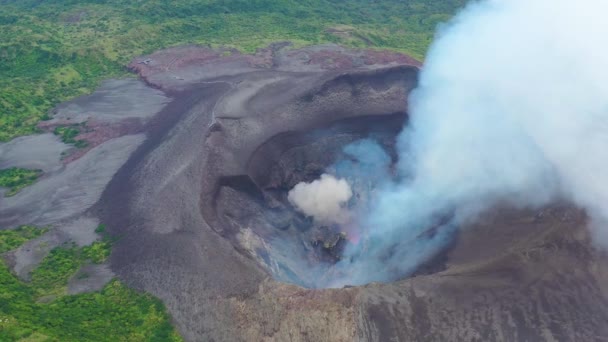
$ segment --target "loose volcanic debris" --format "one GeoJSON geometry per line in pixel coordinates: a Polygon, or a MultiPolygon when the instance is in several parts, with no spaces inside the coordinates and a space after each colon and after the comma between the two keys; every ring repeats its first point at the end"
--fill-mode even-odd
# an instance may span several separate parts
{"type": "MultiPolygon", "coordinates": [[[[168,100],[157,116],[147,119],[138,130],[147,134],[110,138],[58,171],[56,181],[67,182],[69,169],[83,167],[78,174],[101,172],[111,183],[93,182],[95,189],[91,194],[87,177],[78,183],[88,195],[79,207],[106,223],[111,233],[121,236],[111,257],[111,271],[131,285],[160,297],[167,305],[181,334],[189,341],[259,341],[516,340],[593,340],[608,333],[605,321],[608,316],[606,301],[606,256],[593,248],[585,228],[585,215],[565,204],[550,206],[541,213],[499,206],[462,230],[454,244],[422,275],[390,283],[332,289],[308,289],[281,281],[313,286],[316,280],[303,266],[311,252],[330,263],[341,257],[341,249],[357,237],[336,227],[318,225],[289,206],[286,194],[297,182],[316,180],[350,142],[373,135],[390,154],[394,138],[407,118],[407,96],[416,84],[419,63],[401,54],[349,49],[331,45],[294,49],[279,43],[252,55],[193,46],[173,48],[138,58],[129,65],[151,87],[162,90],[168,100]],[[116,152],[112,146],[123,153],[98,171],[102,159],[116,152]],[[98,189],[106,189],[93,211],[87,209],[98,189]]],[[[79,213],[46,208],[62,203],[61,198],[46,196],[45,213],[36,213],[33,207],[19,214],[17,201],[41,196],[43,190],[57,186],[40,180],[40,191],[33,187],[2,205],[3,221],[41,221],[76,218],[79,213]]],[[[59,170],[64,167],[53,160],[47,169],[59,170]]],[[[144,93],[139,100],[150,100],[144,93]]],[[[75,284],[70,291],[81,291],[75,284]]]]}

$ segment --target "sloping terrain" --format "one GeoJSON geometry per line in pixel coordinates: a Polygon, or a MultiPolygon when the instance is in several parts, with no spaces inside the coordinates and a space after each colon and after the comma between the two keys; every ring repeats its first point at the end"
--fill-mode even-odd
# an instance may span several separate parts
{"type": "Polygon", "coordinates": [[[48,231],[5,255],[14,273],[24,281],[60,246],[71,240],[84,247],[96,240],[99,222],[107,223],[109,232],[117,238],[108,266],[85,265],[82,270],[92,274],[87,279],[71,278],[66,286],[70,294],[100,289],[114,274],[128,285],[155,295],[165,303],[182,337],[191,341],[385,341],[389,340],[496,341],[602,341],[606,333],[607,266],[605,253],[595,249],[586,230],[586,213],[562,202],[536,212],[499,205],[462,229],[449,247],[422,265],[413,276],[390,283],[331,289],[315,289],[317,273],[310,273],[309,264],[328,265],[341,255],[333,236],[316,237],[317,227],[290,206],[284,195],[296,182],[314,180],[336,158],[345,144],[364,137],[374,137],[390,152],[396,135],[407,121],[407,98],[417,81],[419,63],[405,55],[327,45],[296,49],[278,43],[251,55],[196,46],[177,47],[135,59],[130,66],[143,80],[110,81],[97,92],[58,107],[48,129],[75,120],[80,131],[76,137],[90,143],[80,150],[51,135],[21,138],[0,147],[8,161],[45,171],[38,181],[11,197],[0,198],[0,224],[11,226],[30,224],[50,226],[48,231]],[[22,156],[38,138],[46,141],[44,153],[22,156]],[[116,111],[116,98],[125,104],[125,112],[116,111]]]}
{"type": "Polygon", "coordinates": [[[416,67],[410,59],[389,54],[377,59],[374,54],[328,46],[292,50],[274,46],[253,56],[234,54],[224,58],[223,53],[196,47],[170,49],[134,60],[130,66],[152,85],[170,94],[175,100],[166,106],[149,127],[149,136],[112,180],[95,212],[121,237],[112,256],[112,269],[129,284],[152,293],[165,301],[181,333],[187,340],[232,341],[258,341],[517,340],[542,341],[567,340],[601,341],[606,332],[606,307],[606,279],[605,254],[594,249],[585,228],[586,221],[584,213],[564,203],[537,212],[499,207],[464,228],[449,249],[422,267],[417,276],[391,283],[332,289],[309,289],[277,281],[306,284],[306,276],[295,260],[306,253],[296,247],[309,237],[296,229],[297,218],[267,215],[267,211],[289,212],[275,191],[300,179],[313,179],[340,145],[374,131],[364,118],[386,123],[376,131],[394,135],[406,117],[407,95],[416,83],[416,67]],[[296,172],[298,161],[305,170],[296,172]],[[283,165],[281,171],[268,165],[283,165]]]}

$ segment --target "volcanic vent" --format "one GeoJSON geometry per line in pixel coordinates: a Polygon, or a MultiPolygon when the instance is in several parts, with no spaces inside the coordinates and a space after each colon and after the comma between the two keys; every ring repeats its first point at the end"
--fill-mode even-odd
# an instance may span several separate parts
{"type": "Polygon", "coordinates": [[[298,83],[280,78],[258,81],[264,86],[254,93],[251,84],[235,84],[218,108],[205,142],[213,153],[206,162],[202,201],[203,216],[213,229],[232,242],[237,249],[256,260],[276,279],[309,287],[321,287],[349,285],[338,280],[346,270],[335,267],[342,261],[349,246],[361,243],[355,208],[364,205],[366,194],[374,189],[369,172],[376,168],[388,173],[396,161],[395,140],[407,119],[405,98],[416,83],[417,69],[408,65],[346,73],[331,73],[319,80],[303,74],[298,83]],[[329,217],[319,218],[297,206],[290,191],[299,184],[303,186],[319,179],[340,182],[348,193],[340,205],[343,214],[329,212],[329,217]],[[369,145],[376,149],[376,160],[361,160],[348,151],[369,145]],[[290,101],[268,104],[269,93],[286,91],[290,101]],[[225,100],[236,98],[246,104],[249,113],[239,112],[239,106],[225,100]]]}

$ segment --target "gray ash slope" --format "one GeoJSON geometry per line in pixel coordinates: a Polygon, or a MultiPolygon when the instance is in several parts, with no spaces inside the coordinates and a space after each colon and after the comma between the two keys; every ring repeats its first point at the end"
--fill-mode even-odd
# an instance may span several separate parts
{"type": "Polygon", "coordinates": [[[148,137],[111,181],[95,211],[119,239],[112,256],[112,270],[131,285],[160,297],[169,309],[180,332],[189,341],[386,341],[390,340],[449,341],[545,341],[560,340],[601,341],[607,332],[608,271],[603,253],[593,250],[586,229],[585,214],[567,205],[555,205],[542,213],[498,207],[462,232],[453,247],[442,256],[442,268],[431,267],[435,272],[391,283],[339,289],[311,290],[274,279],[307,281],[293,258],[307,233],[298,231],[293,217],[280,217],[287,209],[279,192],[301,180],[311,179],[331,161],[331,156],[345,143],[372,133],[395,135],[405,118],[408,92],[416,85],[418,63],[403,55],[373,51],[353,51],[330,45],[293,50],[276,45],[252,55],[229,54],[193,46],[169,49],[137,59],[130,65],[145,81],[175,98],[148,124],[148,137]],[[289,248],[277,248],[276,239],[293,243],[289,248]],[[277,216],[267,215],[268,208],[276,210],[277,216]],[[370,118],[380,126],[368,125],[370,118]]]}

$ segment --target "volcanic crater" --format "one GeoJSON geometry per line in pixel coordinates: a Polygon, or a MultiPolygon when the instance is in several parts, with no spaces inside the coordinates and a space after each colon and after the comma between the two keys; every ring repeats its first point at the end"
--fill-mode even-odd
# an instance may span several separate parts
{"type": "MultiPolygon", "coordinates": [[[[354,141],[371,137],[380,142],[389,151],[394,150],[394,141],[407,116],[404,103],[382,103],[375,99],[388,102],[400,92],[408,92],[415,83],[416,71],[410,67],[395,67],[386,69],[338,76],[300,95],[295,100],[296,105],[289,109],[294,115],[304,119],[266,133],[229,150],[225,150],[226,140],[232,141],[243,138],[248,130],[240,125],[216,123],[210,139],[219,139],[218,157],[208,167],[221,169],[237,154],[243,173],[219,174],[216,182],[203,189],[202,207],[205,217],[213,229],[233,242],[236,248],[255,259],[277,279],[307,287],[320,287],[318,276],[322,275],[342,256],[341,251],[349,241],[348,236],[339,227],[319,224],[294,209],[287,199],[287,194],[297,183],[315,181],[332,163],[343,157],[343,147],[354,141]],[[340,108],[340,104],[328,105],[323,102],[332,101],[327,94],[352,97],[367,103],[356,110],[340,108]]],[[[259,127],[268,126],[262,117],[244,124],[259,127]]],[[[223,116],[219,116],[215,119],[222,123],[223,116]]]]}
{"type": "MultiPolygon", "coordinates": [[[[73,113],[89,113],[81,121],[94,133],[96,127],[127,127],[98,137],[87,153],[49,164],[46,178],[11,199],[2,199],[0,213],[4,224],[59,224],[67,228],[52,237],[59,243],[85,223],[93,230],[98,221],[106,223],[110,233],[118,237],[111,256],[111,271],[128,284],[158,296],[167,306],[180,333],[189,341],[376,341],[405,340],[436,341],[509,340],[513,341],[600,340],[598,331],[607,335],[608,305],[596,305],[608,297],[608,271],[605,253],[596,250],[590,241],[585,213],[567,203],[557,203],[539,211],[496,206],[462,229],[450,246],[428,260],[407,278],[397,274],[392,282],[323,289],[333,275],[328,270],[343,257],[342,250],[354,242],[351,231],[318,223],[294,209],[287,194],[297,183],[314,181],[344,155],[344,146],[367,137],[376,140],[395,163],[395,138],[407,122],[407,99],[417,82],[420,63],[403,54],[326,45],[296,49],[279,42],[248,56],[233,50],[190,46],[175,47],[137,58],[128,66],[144,81],[126,80],[107,83],[99,94],[60,108],[56,120],[73,120],[73,113]],[[121,111],[99,105],[89,108],[88,103],[128,93],[132,89],[137,97],[119,96],[134,112],[121,117],[102,113],[121,111]],[[87,190],[85,194],[53,190],[70,181],[87,190]],[[135,102],[144,103],[151,113],[140,113],[135,102]]],[[[19,268],[28,250],[15,253],[14,269],[19,268]]]]}

